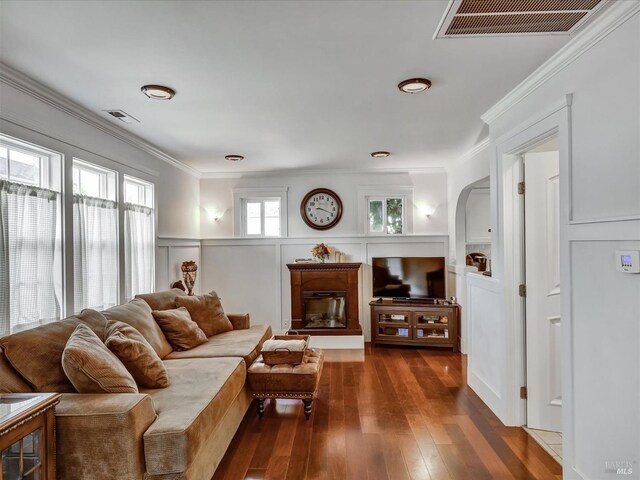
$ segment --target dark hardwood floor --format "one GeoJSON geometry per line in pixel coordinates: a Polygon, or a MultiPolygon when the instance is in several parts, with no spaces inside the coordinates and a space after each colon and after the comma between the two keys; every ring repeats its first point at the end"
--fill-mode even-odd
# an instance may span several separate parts
{"type": "Polygon", "coordinates": [[[466,359],[459,354],[432,349],[371,347],[367,344],[364,355],[346,351],[325,350],[325,363],[313,414],[307,422],[304,418],[302,402],[285,400],[267,401],[264,418],[260,421],[252,404],[215,475],[213,480],[252,479],[350,479],[358,480],[445,479],[561,479],[561,467],[521,428],[505,427],[471,389],[466,386],[466,359]]]}

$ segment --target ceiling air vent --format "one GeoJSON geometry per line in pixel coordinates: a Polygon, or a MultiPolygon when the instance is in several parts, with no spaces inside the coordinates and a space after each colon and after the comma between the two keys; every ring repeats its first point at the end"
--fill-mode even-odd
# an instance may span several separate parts
{"type": "Polygon", "coordinates": [[[140,121],[133,117],[128,114],[122,110],[104,110],[104,112],[121,121],[124,123],[130,124],[135,122],[140,123],[140,121]]]}
{"type": "Polygon", "coordinates": [[[607,2],[603,0],[451,0],[433,38],[507,35],[570,34],[603,7],[607,2]]]}

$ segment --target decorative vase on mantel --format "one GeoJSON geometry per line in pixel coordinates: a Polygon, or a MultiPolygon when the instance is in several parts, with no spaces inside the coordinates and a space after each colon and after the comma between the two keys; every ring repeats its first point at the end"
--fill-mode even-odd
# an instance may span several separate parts
{"type": "Polygon", "coordinates": [[[193,296],[193,288],[196,280],[197,272],[197,266],[195,261],[184,261],[181,265],[181,270],[183,274],[183,280],[187,290],[189,296],[193,296]]]}

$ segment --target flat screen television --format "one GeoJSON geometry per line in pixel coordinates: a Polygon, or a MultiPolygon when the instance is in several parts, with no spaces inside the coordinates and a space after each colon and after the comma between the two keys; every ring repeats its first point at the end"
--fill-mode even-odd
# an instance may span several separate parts
{"type": "Polygon", "coordinates": [[[373,257],[372,261],[373,279],[373,297],[419,299],[446,299],[445,272],[445,257],[373,257]]]}

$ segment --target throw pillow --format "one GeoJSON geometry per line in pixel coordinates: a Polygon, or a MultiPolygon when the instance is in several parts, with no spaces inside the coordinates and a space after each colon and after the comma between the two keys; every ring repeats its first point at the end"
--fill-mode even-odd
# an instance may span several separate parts
{"type": "Polygon", "coordinates": [[[136,298],[125,304],[116,306],[102,312],[107,320],[120,321],[130,325],[140,332],[154,349],[160,358],[164,358],[171,353],[172,348],[158,325],[151,314],[152,309],[144,300],[136,298]]]}
{"type": "Polygon", "coordinates": [[[188,310],[182,306],[176,309],[160,311],[153,311],[152,313],[156,321],[173,347],[178,350],[188,350],[202,344],[207,343],[207,337],[198,325],[191,318],[188,310]]]}
{"type": "Polygon", "coordinates": [[[169,384],[168,374],[161,359],[141,333],[133,327],[122,322],[116,321],[111,321],[107,324],[105,344],[111,352],[115,354],[131,374],[138,385],[145,388],[166,388],[169,384]]]}
{"type": "Polygon", "coordinates": [[[62,356],[62,366],[66,375],[79,393],[138,393],[138,389],[134,380],[123,364],[118,359],[104,344],[100,338],[86,324],[78,324],[68,340],[62,356]]]}
{"type": "Polygon", "coordinates": [[[93,310],[85,309],[79,314],[34,328],[18,332],[0,339],[0,346],[3,350],[6,359],[35,392],[75,393],[75,389],[62,368],[62,355],[69,338],[79,323],[87,324],[102,339],[107,320],[101,313],[93,310]]]}
{"type": "Polygon", "coordinates": [[[195,321],[208,337],[221,333],[233,330],[233,327],[223,309],[219,298],[216,292],[214,291],[207,294],[199,296],[180,296],[175,298],[176,307],[185,307],[189,312],[193,321],[195,321]]]}

